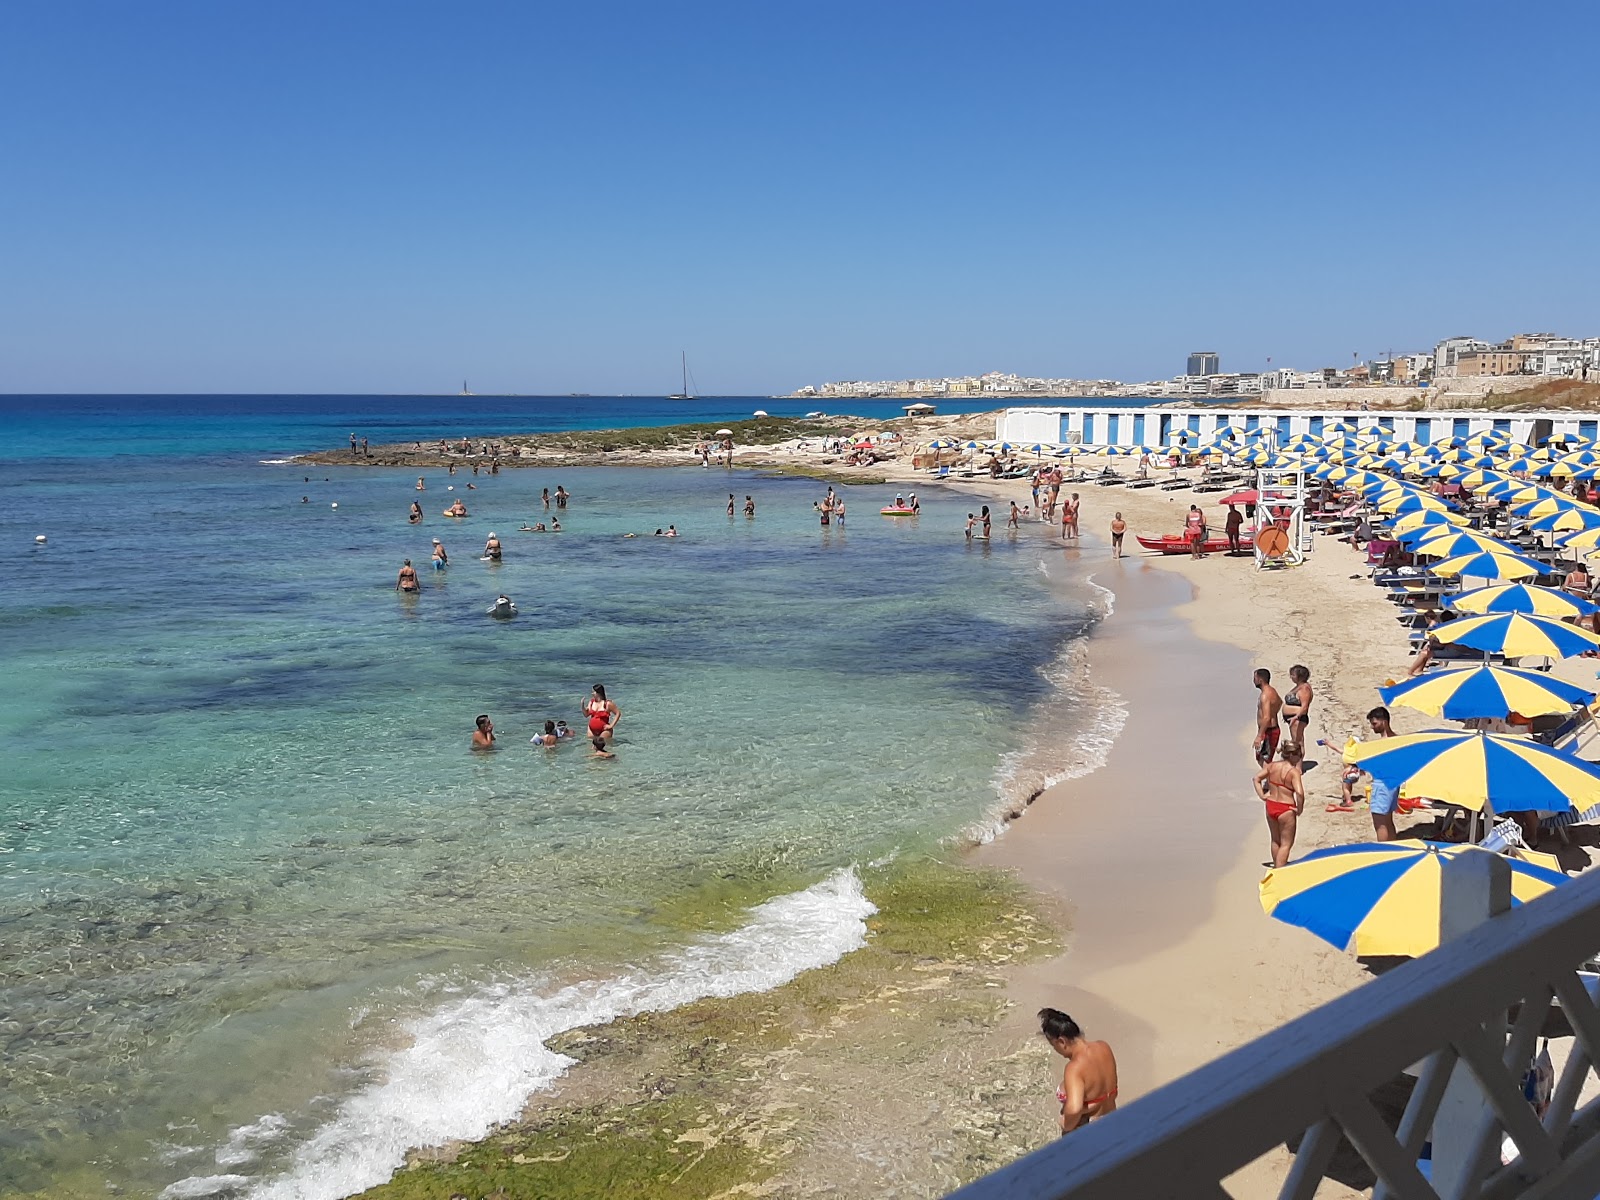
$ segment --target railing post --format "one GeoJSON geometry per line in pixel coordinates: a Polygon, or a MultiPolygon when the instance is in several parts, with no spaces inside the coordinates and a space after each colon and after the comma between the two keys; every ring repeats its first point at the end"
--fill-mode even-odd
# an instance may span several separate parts
{"type": "MultiPolygon", "coordinates": [[[[1479,1138],[1491,1107],[1467,1062],[1458,1060],[1432,1126],[1432,1183],[1437,1194],[1447,1198],[1465,1195],[1465,1183],[1478,1172],[1479,1138]]],[[[1511,870],[1506,860],[1498,854],[1487,852],[1455,855],[1443,862],[1441,879],[1440,932],[1441,945],[1468,932],[1511,908],[1511,870]]],[[[1504,1043],[1504,1014],[1491,1019],[1490,1032],[1504,1043]]]]}

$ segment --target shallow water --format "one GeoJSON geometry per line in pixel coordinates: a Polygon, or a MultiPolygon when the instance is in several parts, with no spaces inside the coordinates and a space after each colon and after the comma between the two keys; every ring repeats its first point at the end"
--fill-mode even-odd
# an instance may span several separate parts
{"type": "Polygon", "coordinates": [[[1105,732],[1076,709],[1070,647],[1101,603],[1070,558],[1029,538],[970,545],[959,534],[967,500],[927,493],[921,518],[886,522],[874,510],[891,492],[852,488],[848,528],[818,529],[813,482],[706,470],[509,470],[496,477],[430,473],[422,527],[406,525],[414,474],[269,466],[232,453],[184,460],[149,452],[104,462],[14,457],[5,463],[0,493],[11,570],[0,598],[0,653],[10,684],[0,696],[0,914],[6,1077],[0,1087],[0,1193],[80,1176],[195,1195],[261,1187],[276,1195],[332,1196],[382,1177],[404,1143],[486,1127],[561,1068],[538,1043],[557,1023],[687,999],[699,988],[766,986],[848,950],[866,912],[849,866],[985,826],[1007,780],[1069,768],[1105,732]],[[601,680],[624,710],[613,761],[527,744],[546,717],[580,723],[580,701],[601,680]],[[576,495],[560,534],[516,533],[558,482],[576,495]],[[491,712],[501,740],[492,755],[467,752],[472,716],[491,712]],[[421,597],[395,595],[394,573],[405,556],[424,568],[421,597]],[[522,615],[500,623],[483,611],[500,590],[516,598],[522,615]],[[454,565],[441,575],[425,569],[431,536],[444,539],[454,565]],[[727,492],[757,497],[756,520],[724,515],[727,492]],[[508,546],[499,566],[475,557],[492,528],[508,546]],[[315,1156],[331,1145],[352,1173],[335,1178],[315,1156]],[[474,514],[461,522],[433,515],[460,494],[474,514]],[[673,522],[683,537],[624,539],[673,522]]]}

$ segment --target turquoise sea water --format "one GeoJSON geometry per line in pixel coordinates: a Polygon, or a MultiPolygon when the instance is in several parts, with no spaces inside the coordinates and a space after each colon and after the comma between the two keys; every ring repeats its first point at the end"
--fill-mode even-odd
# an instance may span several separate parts
{"type": "MultiPolygon", "coordinates": [[[[406,471],[267,465],[303,434],[353,424],[347,411],[317,418],[268,400],[140,411],[141,398],[99,399],[46,412],[0,403],[0,542],[11,559],[0,601],[0,752],[0,1031],[8,1071],[0,1082],[0,1194],[86,1180],[185,1195],[340,1196],[384,1177],[407,1145],[480,1133],[562,1069],[541,1039],[571,1025],[712,993],[770,986],[860,944],[868,910],[850,866],[983,827],[1019,762],[1048,774],[1097,731],[1070,723],[1070,650],[1100,603],[1069,556],[1030,535],[973,546],[960,537],[967,500],[927,492],[919,520],[878,518],[888,490],[852,488],[848,528],[818,529],[819,484],[716,470],[510,469],[495,477],[433,473],[419,498],[406,471]],[[580,702],[601,681],[623,708],[614,761],[527,743],[546,717],[580,723],[580,702]],[[575,495],[561,534],[516,533],[558,482],[575,495]],[[475,713],[493,715],[501,746],[486,756],[466,749],[475,713]],[[398,597],[392,581],[403,557],[422,567],[423,595],[398,597]],[[723,513],[729,491],[758,500],[756,520],[723,513]],[[507,544],[498,566],[476,558],[490,529],[507,544]],[[504,623],[484,613],[502,590],[522,611],[504,623]],[[432,536],[450,549],[449,572],[426,570],[432,536]],[[473,514],[460,522],[434,515],[460,495],[473,514]],[[683,537],[625,539],[672,522],[683,537]],[[430,515],[419,528],[404,519],[414,497],[430,515]]],[[[605,400],[579,400],[523,426],[494,413],[474,433],[604,423],[605,400]]],[[[356,424],[376,441],[454,432],[412,413],[356,424]]]]}

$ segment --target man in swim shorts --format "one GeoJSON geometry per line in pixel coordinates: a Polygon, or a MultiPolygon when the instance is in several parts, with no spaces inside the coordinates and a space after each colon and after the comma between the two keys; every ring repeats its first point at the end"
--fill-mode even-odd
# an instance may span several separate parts
{"type": "MultiPolygon", "coordinates": [[[[1395,840],[1396,832],[1394,816],[1398,803],[1398,786],[1392,786],[1372,778],[1369,810],[1374,828],[1375,840],[1382,842],[1395,840]]],[[[1391,726],[1389,709],[1379,705],[1367,713],[1368,724],[1377,739],[1382,740],[1396,736],[1391,726]]]]}
{"type": "Polygon", "coordinates": [[[434,570],[444,570],[448,565],[448,554],[439,538],[432,538],[432,565],[434,570]]]}
{"type": "Polygon", "coordinates": [[[1279,719],[1283,704],[1280,694],[1270,683],[1271,675],[1269,669],[1261,668],[1254,671],[1253,682],[1259,693],[1257,712],[1257,731],[1253,744],[1256,760],[1263,765],[1273,760],[1281,735],[1279,719]]]}
{"type": "Polygon", "coordinates": [[[1127,526],[1121,512],[1116,512],[1110,528],[1113,552],[1114,557],[1119,558],[1123,556],[1122,550],[1124,538],[1127,526]]]}
{"type": "Polygon", "coordinates": [[[1301,768],[1301,753],[1297,746],[1285,745],[1280,761],[1267,763],[1256,774],[1253,783],[1258,796],[1264,803],[1271,841],[1271,860],[1273,868],[1287,865],[1295,838],[1298,817],[1303,811],[1305,798],[1301,768]]]}

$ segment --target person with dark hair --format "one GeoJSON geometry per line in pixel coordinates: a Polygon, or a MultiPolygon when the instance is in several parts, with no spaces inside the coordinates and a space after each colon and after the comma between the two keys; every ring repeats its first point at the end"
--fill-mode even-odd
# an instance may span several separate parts
{"type": "Polygon", "coordinates": [[[591,738],[592,752],[590,758],[612,759],[617,756],[606,748],[606,742],[604,736],[596,736],[591,738]]]}
{"type": "MultiPolygon", "coordinates": [[[[1375,840],[1382,842],[1394,840],[1396,833],[1394,814],[1398,805],[1398,787],[1385,784],[1374,777],[1370,784],[1369,813],[1373,823],[1375,840]]],[[[1377,706],[1367,714],[1368,723],[1375,737],[1380,740],[1396,736],[1392,728],[1390,711],[1385,706],[1377,706]]]]}
{"type": "Polygon", "coordinates": [[[558,735],[555,722],[551,720],[545,720],[543,727],[543,731],[535,735],[531,740],[532,744],[548,747],[556,747],[558,740],[558,735]]]}
{"type": "Polygon", "coordinates": [[[1116,1058],[1107,1042],[1086,1040],[1079,1025],[1066,1013],[1047,1007],[1039,1010],[1041,1031],[1053,1049],[1067,1061],[1056,1097],[1061,1107],[1059,1125],[1061,1134],[1067,1134],[1114,1110],[1118,1089],[1116,1058]]]}
{"type": "Polygon", "coordinates": [[[420,582],[410,559],[405,559],[403,565],[399,570],[395,587],[398,592],[413,594],[420,592],[420,582]]]}
{"type": "Polygon", "coordinates": [[[1304,809],[1305,797],[1301,768],[1302,756],[1298,746],[1286,743],[1277,762],[1265,761],[1252,781],[1257,795],[1264,802],[1271,843],[1271,864],[1274,868],[1286,866],[1297,833],[1297,822],[1304,809]]]}
{"type": "Polygon", "coordinates": [[[1257,731],[1253,744],[1256,760],[1263,765],[1271,761],[1278,745],[1281,734],[1279,715],[1283,707],[1283,700],[1271,683],[1271,671],[1261,667],[1253,672],[1253,684],[1259,693],[1257,713],[1257,731]]]}
{"type": "Polygon", "coordinates": [[[1304,750],[1304,741],[1309,722],[1309,714],[1314,696],[1308,667],[1297,664],[1290,668],[1290,677],[1294,685],[1284,698],[1282,712],[1288,727],[1287,743],[1304,750]]]}
{"type": "Polygon", "coordinates": [[[584,702],[583,711],[586,718],[588,731],[591,737],[609,741],[612,737],[615,726],[620,717],[620,708],[607,698],[604,686],[598,683],[593,686],[591,696],[584,702]]]}
{"type": "Polygon", "coordinates": [[[472,735],[471,743],[473,750],[486,750],[494,747],[495,741],[492,722],[488,714],[479,714],[475,720],[475,729],[472,735]]]}

